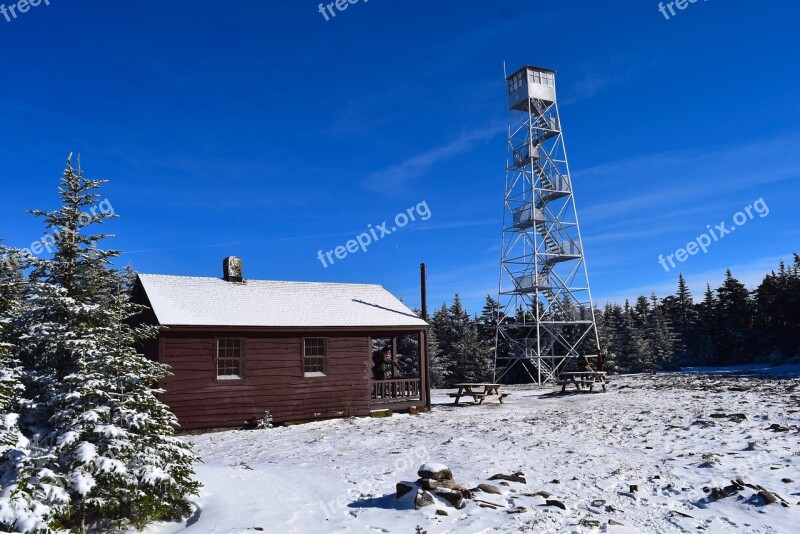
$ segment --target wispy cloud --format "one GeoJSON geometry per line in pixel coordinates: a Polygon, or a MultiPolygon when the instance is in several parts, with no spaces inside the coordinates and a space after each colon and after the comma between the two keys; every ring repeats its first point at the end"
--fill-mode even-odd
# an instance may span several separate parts
{"type": "Polygon", "coordinates": [[[654,213],[673,213],[687,208],[688,204],[704,205],[708,211],[708,200],[782,181],[800,177],[800,160],[795,156],[800,150],[800,138],[794,136],[760,141],[741,146],[733,146],[703,151],[695,150],[656,154],[611,162],[574,172],[575,180],[585,183],[593,182],[615,183],[621,186],[609,190],[609,201],[581,209],[581,219],[592,224],[611,218],[617,218],[620,213],[647,213],[649,217],[654,213]],[[627,196],[633,184],[639,189],[647,186],[650,190],[635,196],[627,196]],[[615,189],[620,198],[613,199],[615,189]]]}
{"type": "Polygon", "coordinates": [[[409,158],[403,162],[369,174],[363,185],[370,190],[383,192],[395,190],[409,181],[425,175],[438,165],[467,152],[479,145],[487,143],[496,136],[506,130],[505,124],[495,123],[489,126],[464,133],[448,144],[431,149],[409,158]]]}
{"type": "Polygon", "coordinates": [[[570,79],[558,90],[561,95],[559,99],[559,105],[568,105],[590,99],[608,89],[614,86],[625,82],[643,70],[646,62],[634,61],[627,57],[620,57],[613,60],[608,64],[585,66],[582,77],[570,79]]]}

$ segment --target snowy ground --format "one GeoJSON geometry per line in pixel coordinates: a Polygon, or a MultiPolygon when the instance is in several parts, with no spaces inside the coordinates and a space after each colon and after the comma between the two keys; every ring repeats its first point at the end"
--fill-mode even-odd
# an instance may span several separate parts
{"type": "Polygon", "coordinates": [[[508,387],[512,395],[505,404],[451,407],[444,391],[435,392],[433,413],[328,421],[267,430],[214,433],[187,437],[205,462],[196,469],[204,487],[195,516],[183,524],[159,524],[148,530],[148,534],[219,532],[264,532],[273,533],[384,532],[414,534],[417,525],[429,533],[554,532],[721,532],[735,529],[744,532],[797,532],[800,515],[800,379],[765,380],[752,371],[749,376],[692,374],[642,375],[614,379],[607,393],[552,396],[554,388],[508,387]],[[471,488],[497,473],[523,472],[527,483],[509,482],[502,496],[476,493],[476,498],[504,505],[503,509],[482,508],[472,500],[460,511],[441,503],[416,511],[394,497],[396,482],[417,480],[416,469],[427,461],[449,465],[458,483],[471,488]],[[780,496],[777,503],[765,505],[756,485],[780,496]],[[545,506],[545,498],[532,494],[545,490],[567,507],[545,506]],[[707,491],[725,487],[732,495],[715,501],[707,491]],[[731,481],[737,479],[749,486],[736,490],[731,481]],[[448,516],[436,515],[436,509],[448,511],[448,516]],[[509,512],[523,506],[521,514],[509,512]]]}

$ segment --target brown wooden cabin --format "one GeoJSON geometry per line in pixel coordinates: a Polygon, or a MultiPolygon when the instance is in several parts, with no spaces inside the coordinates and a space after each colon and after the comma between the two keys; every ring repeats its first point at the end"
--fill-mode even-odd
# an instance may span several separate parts
{"type": "Polygon", "coordinates": [[[430,388],[427,379],[426,337],[428,325],[381,285],[245,280],[241,274],[241,260],[229,257],[225,260],[223,279],[139,274],[133,300],[150,308],[143,315],[143,322],[163,326],[159,338],[142,348],[148,357],[169,365],[173,374],[158,385],[166,391],[161,398],[176,415],[182,429],[241,427],[270,413],[275,423],[337,417],[369,415],[371,411],[429,406],[430,388]],[[388,375],[378,381],[373,368],[374,339],[391,347],[391,363],[384,365],[388,375]],[[398,366],[400,356],[414,365],[398,366]],[[397,354],[401,344],[404,354],[397,354]]]}

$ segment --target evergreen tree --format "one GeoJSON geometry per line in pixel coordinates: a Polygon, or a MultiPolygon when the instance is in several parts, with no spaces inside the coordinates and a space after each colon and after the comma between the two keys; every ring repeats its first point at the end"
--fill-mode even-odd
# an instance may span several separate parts
{"type": "Polygon", "coordinates": [[[466,382],[480,382],[489,380],[491,373],[491,363],[489,353],[489,345],[479,339],[477,324],[464,309],[458,294],[456,294],[453,303],[448,310],[448,315],[453,334],[450,357],[454,364],[452,378],[455,383],[466,382]]]}
{"type": "Polygon", "coordinates": [[[662,305],[655,294],[652,294],[651,299],[650,313],[648,319],[647,338],[650,345],[656,366],[662,369],[678,369],[679,365],[676,358],[676,335],[662,305]]]}
{"type": "Polygon", "coordinates": [[[720,363],[715,338],[717,334],[717,326],[718,322],[717,311],[717,298],[708,283],[703,300],[697,307],[700,330],[700,336],[697,349],[698,359],[698,363],[709,365],[716,365],[720,363]]]}
{"type": "Polygon", "coordinates": [[[663,301],[663,310],[674,330],[675,336],[674,348],[675,354],[674,360],[676,364],[690,364],[696,359],[698,336],[698,317],[691,293],[682,274],[679,274],[677,295],[666,297],[663,301]]]}
{"type": "Polygon", "coordinates": [[[41,445],[42,433],[41,429],[46,423],[38,405],[32,399],[30,375],[23,366],[18,349],[30,333],[19,325],[18,318],[30,313],[35,303],[23,297],[32,294],[31,284],[22,273],[35,262],[20,251],[4,249],[4,258],[12,260],[3,262],[0,271],[0,372],[2,378],[0,388],[0,443],[0,526],[22,532],[38,532],[61,526],[61,520],[69,515],[69,497],[65,490],[68,479],[52,469],[56,457],[51,447],[41,445]]]}
{"type": "MultiPolygon", "coordinates": [[[[109,213],[88,213],[88,208],[98,202],[101,182],[87,179],[68,162],[61,184],[62,207],[52,212],[33,211],[45,220],[49,233],[58,236],[52,260],[36,260],[24,296],[27,308],[15,317],[14,329],[21,334],[15,353],[25,369],[27,398],[22,406],[27,415],[19,420],[24,434],[43,452],[35,457],[20,450],[11,485],[23,489],[33,471],[46,466],[60,502],[67,498],[69,507],[55,508],[46,518],[51,528],[67,525],[82,533],[89,525],[132,524],[138,528],[155,519],[183,516],[189,509],[188,496],[198,491],[198,484],[192,480],[192,463],[197,460],[188,445],[174,437],[175,416],[156,397],[155,384],[169,374],[167,367],[139,355],[135,346],[157,334],[153,327],[133,326],[131,319],[143,310],[130,301],[131,275],[113,270],[109,262],[119,253],[98,247],[106,235],[89,234],[87,230],[113,216],[109,213]]],[[[20,530],[27,530],[18,522],[7,526],[20,530]]],[[[7,518],[4,506],[0,517],[7,518]]]]}
{"type": "Polygon", "coordinates": [[[743,284],[734,278],[730,270],[727,270],[725,279],[721,287],[717,290],[717,308],[718,332],[717,339],[718,353],[727,357],[729,364],[747,363],[752,355],[750,350],[751,334],[751,325],[753,317],[753,305],[750,293],[743,284]]]}
{"type": "Polygon", "coordinates": [[[800,286],[800,255],[794,254],[793,265],[788,267],[781,261],[778,272],[768,274],[755,292],[755,315],[754,326],[757,351],[766,356],[775,354],[776,358],[800,355],[800,286]]]}
{"type": "Polygon", "coordinates": [[[429,342],[431,346],[431,369],[432,383],[439,387],[448,387],[452,382],[451,378],[454,362],[452,357],[456,334],[454,327],[449,316],[447,307],[444,303],[440,308],[435,310],[430,321],[429,342]]]}
{"type": "Polygon", "coordinates": [[[443,355],[432,321],[431,322],[431,327],[428,334],[428,354],[430,369],[430,374],[431,386],[434,388],[443,388],[447,386],[450,372],[449,362],[443,355]]]}
{"type": "MultiPolygon", "coordinates": [[[[20,432],[17,423],[19,417],[15,410],[15,400],[23,396],[24,388],[22,382],[22,368],[9,352],[13,346],[9,341],[9,334],[11,319],[21,306],[20,297],[23,282],[22,277],[13,267],[14,263],[10,261],[2,261],[0,265],[0,482],[4,477],[4,467],[8,465],[8,460],[7,454],[15,448],[24,438],[20,432]]],[[[10,250],[3,254],[3,259],[10,258],[10,250]]]]}

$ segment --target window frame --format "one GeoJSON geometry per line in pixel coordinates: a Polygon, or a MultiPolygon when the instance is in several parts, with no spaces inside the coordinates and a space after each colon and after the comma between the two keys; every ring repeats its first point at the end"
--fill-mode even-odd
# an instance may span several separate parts
{"type": "Polygon", "coordinates": [[[328,363],[329,355],[329,338],[325,337],[314,337],[310,336],[301,338],[301,370],[304,378],[324,378],[329,376],[329,367],[328,363]],[[308,341],[321,341],[323,354],[308,356],[306,352],[306,345],[308,341]],[[322,359],[322,371],[311,371],[307,370],[307,359],[322,359]]]}
{"type": "Polygon", "coordinates": [[[246,338],[236,337],[214,337],[214,378],[215,382],[224,383],[232,383],[241,382],[246,379],[246,338]],[[235,341],[239,343],[239,357],[231,357],[227,356],[220,358],[220,342],[226,342],[228,341],[235,341]],[[230,361],[234,361],[238,360],[239,364],[239,375],[220,375],[220,360],[230,361]]]}

